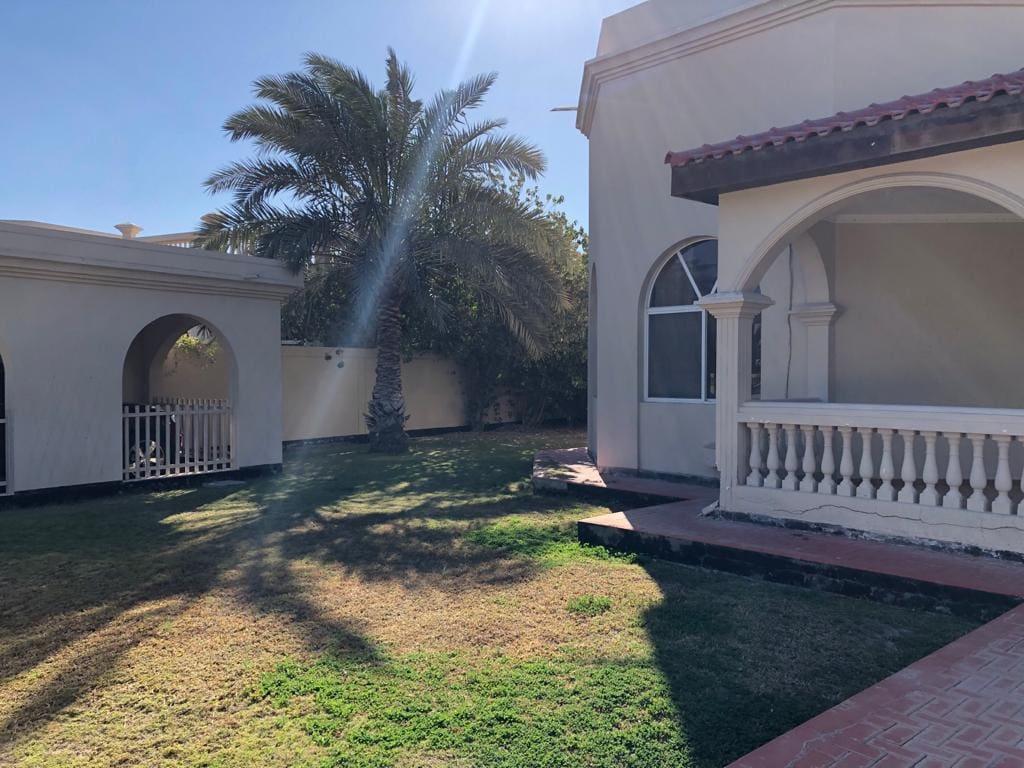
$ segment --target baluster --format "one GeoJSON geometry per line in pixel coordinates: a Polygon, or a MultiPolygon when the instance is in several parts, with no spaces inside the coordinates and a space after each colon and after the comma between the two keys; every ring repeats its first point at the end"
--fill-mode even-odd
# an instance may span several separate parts
{"type": "Polygon", "coordinates": [[[803,434],[803,459],[802,463],[803,477],[800,482],[799,489],[804,492],[812,493],[816,491],[817,485],[815,478],[815,473],[817,469],[817,463],[815,453],[815,427],[812,425],[802,425],[800,428],[803,434]]]}
{"type": "Polygon", "coordinates": [[[892,481],[895,475],[895,471],[892,452],[892,441],[893,429],[878,429],[882,444],[882,455],[879,470],[879,476],[882,482],[876,494],[877,499],[887,501],[894,501],[896,496],[892,481]]]}
{"type": "Polygon", "coordinates": [[[750,449],[749,462],[750,472],[746,480],[746,485],[750,486],[759,487],[763,485],[763,477],[761,473],[761,424],[756,422],[751,422],[747,424],[750,431],[750,449]]]}
{"type": "Polygon", "coordinates": [[[859,468],[859,473],[861,477],[861,482],[857,489],[856,495],[861,498],[874,499],[874,489],[872,481],[874,474],[874,466],[872,450],[872,444],[873,428],[858,428],[858,432],[861,436],[862,452],[859,468]]]}
{"type": "Polygon", "coordinates": [[[821,465],[821,470],[823,474],[823,478],[818,485],[818,493],[829,495],[835,494],[836,490],[836,485],[834,477],[835,471],[835,462],[833,448],[833,427],[826,427],[821,429],[823,440],[823,449],[821,465]]]}
{"type": "Polygon", "coordinates": [[[961,437],[960,433],[944,433],[948,443],[949,456],[946,474],[946,481],[949,486],[949,490],[942,500],[942,506],[957,509],[962,509],[964,500],[961,490],[963,479],[960,451],[961,437]]]}
{"type": "Polygon", "coordinates": [[[778,448],[778,440],[779,426],[776,424],[766,424],[769,437],[769,444],[766,464],[768,472],[763,485],[768,488],[777,489],[781,487],[781,482],[778,471],[780,467],[778,448]]]}
{"type": "Polygon", "coordinates": [[[985,470],[983,452],[986,435],[982,434],[972,433],[967,435],[972,447],[973,457],[969,480],[973,490],[966,503],[966,508],[971,511],[982,512],[987,511],[988,502],[984,494],[987,483],[987,474],[985,470]]]}
{"type": "Polygon", "coordinates": [[[1010,515],[1011,511],[1011,501],[1009,497],[1009,492],[1012,488],[1012,479],[1009,462],[1009,449],[1012,438],[1008,435],[992,435],[997,445],[998,453],[997,469],[994,481],[997,497],[992,503],[990,510],[994,513],[1010,515]]]}
{"type": "Polygon", "coordinates": [[[852,480],[854,469],[851,439],[852,428],[848,426],[839,426],[838,430],[841,437],[841,457],[839,469],[841,480],[837,488],[837,495],[849,497],[854,496],[855,490],[852,480]]]}
{"type": "Polygon", "coordinates": [[[796,490],[798,486],[798,482],[796,471],[799,466],[797,452],[796,426],[792,424],[786,424],[784,427],[786,438],[786,449],[785,464],[786,474],[782,484],[783,489],[788,490],[796,490]]]}
{"type": "Polygon", "coordinates": [[[914,437],[916,433],[914,430],[899,430],[903,441],[903,459],[901,467],[901,478],[904,484],[898,495],[898,501],[906,503],[917,503],[917,494],[914,484],[917,478],[917,473],[914,455],[914,437]]]}
{"type": "Polygon", "coordinates": [[[925,488],[919,498],[919,503],[929,506],[939,506],[940,499],[935,486],[939,478],[935,452],[937,433],[930,431],[922,431],[926,452],[922,477],[925,483],[925,488]]]}

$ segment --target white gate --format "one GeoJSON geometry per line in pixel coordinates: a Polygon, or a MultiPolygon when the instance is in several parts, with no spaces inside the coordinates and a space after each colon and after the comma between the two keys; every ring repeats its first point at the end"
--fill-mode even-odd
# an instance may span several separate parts
{"type": "Polygon", "coordinates": [[[123,480],[130,481],[220,472],[233,469],[233,441],[234,423],[229,401],[217,399],[160,399],[145,405],[124,405],[122,417],[123,449],[123,480]]]}
{"type": "MultiPolygon", "coordinates": [[[[11,492],[7,481],[8,471],[9,451],[7,441],[8,431],[6,414],[0,407],[0,497],[11,492]]],[[[0,379],[0,385],[2,385],[2,379],[0,379]]],[[[2,400],[0,400],[0,405],[2,405],[2,400]]]]}

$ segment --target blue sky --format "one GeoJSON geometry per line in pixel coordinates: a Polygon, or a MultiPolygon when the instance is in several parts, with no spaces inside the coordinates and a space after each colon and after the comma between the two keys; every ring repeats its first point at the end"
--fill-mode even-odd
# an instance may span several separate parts
{"type": "Polygon", "coordinates": [[[172,2],[127,0],[4,0],[0,5],[0,88],[5,106],[0,116],[0,218],[29,219],[110,231],[113,224],[130,219],[154,234],[187,230],[218,203],[201,186],[210,171],[249,151],[227,141],[220,127],[228,114],[250,102],[254,77],[296,69],[305,51],[322,52],[364,69],[377,83],[381,80],[386,46],[393,45],[416,73],[420,96],[450,83],[455,72],[499,71],[498,83],[479,115],[508,117],[511,129],[542,146],[550,168],[540,187],[545,191],[565,195],[569,216],[586,222],[586,139],[574,128],[575,113],[551,113],[550,107],[576,104],[583,61],[594,54],[601,18],[635,3],[631,0],[183,0],[172,2]]]}

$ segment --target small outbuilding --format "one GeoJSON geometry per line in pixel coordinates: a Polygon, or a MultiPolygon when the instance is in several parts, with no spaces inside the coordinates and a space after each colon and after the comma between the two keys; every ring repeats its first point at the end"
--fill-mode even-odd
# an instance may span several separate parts
{"type": "Polygon", "coordinates": [[[279,263],[258,258],[181,247],[189,238],[137,238],[138,227],[122,226],[122,237],[27,222],[0,222],[0,494],[25,494],[69,486],[85,486],[277,466],[282,458],[280,304],[302,281],[279,263]],[[187,377],[168,375],[168,367],[181,353],[220,358],[224,364],[208,366],[216,381],[196,382],[187,377]]]}

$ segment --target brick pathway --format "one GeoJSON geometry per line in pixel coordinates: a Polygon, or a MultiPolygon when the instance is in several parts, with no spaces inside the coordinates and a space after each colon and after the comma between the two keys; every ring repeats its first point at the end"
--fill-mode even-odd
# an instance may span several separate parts
{"type": "Polygon", "coordinates": [[[619,530],[670,541],[696,542],[734,550],[790,558],[794,560],[863,571],[918,581],[1015,597],[1024,599],[1024,563],[959,554],[907,545],[728,520],[701,515],[701,510],[708,502],[702,499],[669,503],[602,515],[580,521],[580,528],[619,530]]]}
{"type": "Polygon", "coordinates": [[[730,768],[956,768],[1024,768],[1024,606],[1020,606],[738,760],[730,768]]]}

